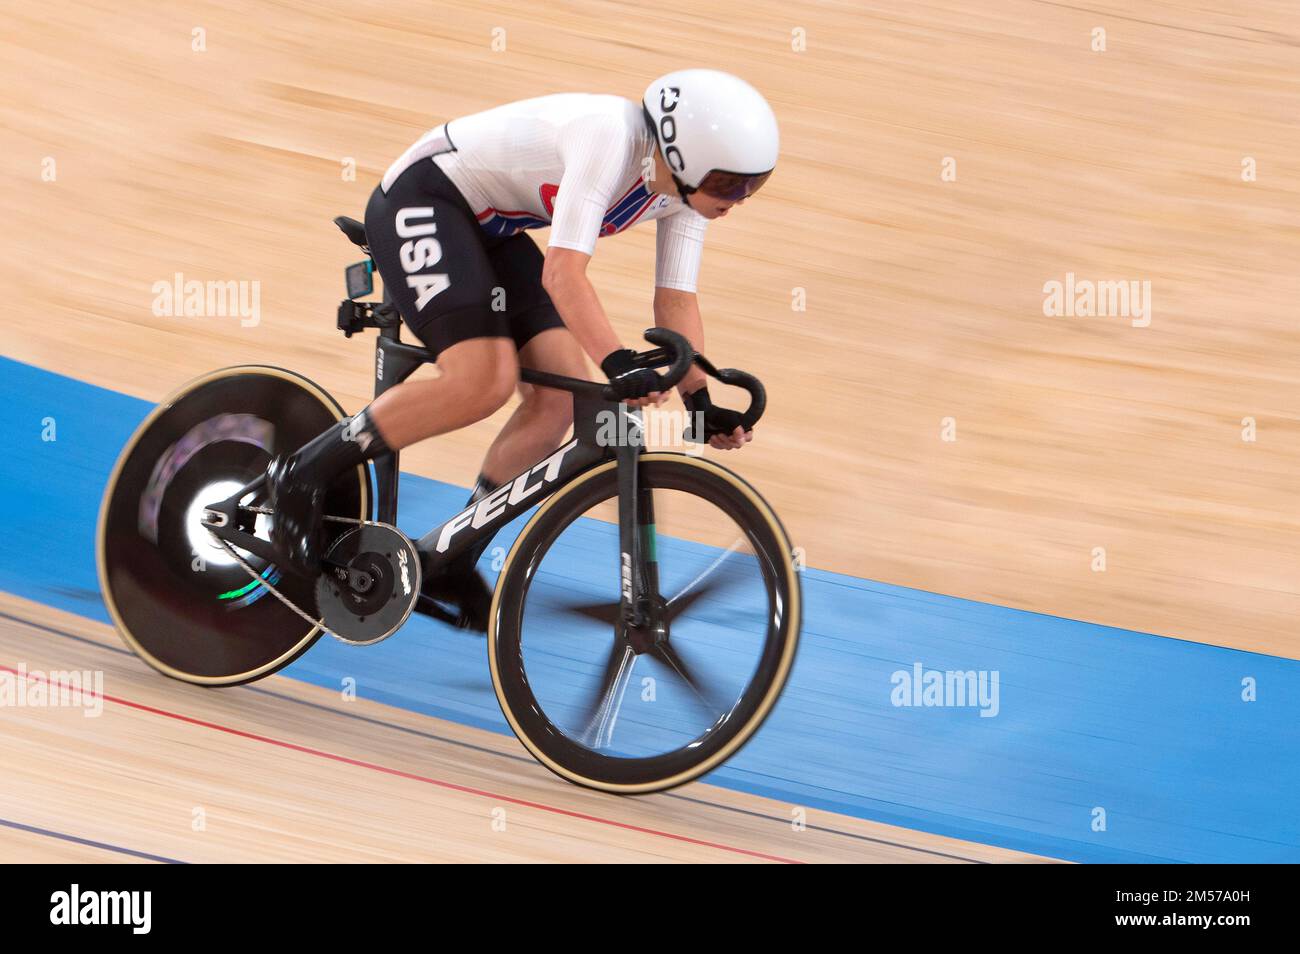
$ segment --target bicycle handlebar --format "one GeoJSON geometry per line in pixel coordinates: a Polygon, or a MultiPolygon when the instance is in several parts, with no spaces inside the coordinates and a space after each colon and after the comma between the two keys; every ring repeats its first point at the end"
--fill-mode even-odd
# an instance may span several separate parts
{"type": "MultiPolygon", "coordinates": [[[[678,384],[690,369],[695,354],[688,340],[677,332],[662,328],[651,328],[644,331],[644,337],[649,343],[660,345],[657,349],[637,354],[633,363],[636,368],[652,368],[667,367],[667,371],[662,375],[662,390],[667,391],[678,384]]],[[[603,395],[606,400],[615,401],[621,400],[610,385],[605,385],[603,395]]]]}
{"type": "Polygon", "coordinates": [[[710,376],[725,384],[740,387],[750,394],[750,406],[741,414],[741,425],[746,431],[751,430],[764,413],[766,402],[765,388],[755,376],[737,369],[718,369],[702,355],[695,353],[695,363],[710,376]]]}
{"type": "MultiPolygon", "coordinates": [[[[751,430],[764,413],[766,404],[765,388],[756,376],[737,369],[718,369],[702,355],[694,351],[687,339],[678,333],[665,328],[651,328],[644,332],[644,339],[661,347],[637,355],[634,361],[635,367],[648,368],[668,367],[663,375],[664,391],[674,387],[683,379],[693,363],[697,365],[709,375],[724,384],[739,387],[750,394],[750,406],[740,415],[744,430],[751,430]]],[[[607,400],[618,400],[609,385],[605,385],[604,396],[607,400]]]]}
{"type": "Polygon", "coordinates": [[[751,430],[764,413],[766,401],[765,388],[757,378],[746,372],[735,369],[720,369],[715,377],[724,384],[737,386],[747,391],[750,395],[750,406],[741,414],[741,425],[745,431],[751,430]]]}

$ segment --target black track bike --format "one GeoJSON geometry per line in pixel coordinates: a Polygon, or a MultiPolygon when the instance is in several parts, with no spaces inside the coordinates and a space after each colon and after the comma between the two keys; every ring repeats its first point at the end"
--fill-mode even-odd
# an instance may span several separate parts
{"type": "MultiPolygon", "coordinates": [[[[581,785],[622,794],[653,792],[682,784],[718,766],[752,737],[777,701],[794,661],[800,626],[801,592],[790,542],[771,506],[740,476],[697,455],[646,451],[640,412],[612,399],[606,385],[523,368],[522,381],[572,393],[575,425],[571,439],[534,466],[431,531],[423,554],[397,528],[398,454],[384,456],[335,480],[326,501],[326,542],[320,575],[310,579],[290,571],[269,537],[275,514],[265,503],[265,469],[273,455],[291,452],[345,416],[341,407],[320,387],[299,374],[273,366],[238,366],[215,371],[186,384],[150,413],[125,446],[105,490],[98,526],[97,555],[102,593],[123,640],[148,664],[170,677],[207,686],[237,685],[261,678],[294,661],[324,633],[361,646],[395,634],[413,610],[450,619],[449,611],[419,595],[423,566],[430,573],[532,510],[501,564],[490,613],[487,646],[493,687],[509,725],[532,754],[556,774],[581,785]]],[[[369,261],[349,268],[349,297],[340,304],[337,326],[347,335],[376,328],[376,397],[434,358],[428,351],[399,341],[400,317],[388,303],[357,300],[372,291],[369,261]]],[[[670,387],[695,363],[712,377],[750,392],[746,428],[764,412],[764,388],[745,372],[717,369],[674,332],[653,328],[644,335],[656,348],[638,355],[638,367],[661,368],[670,387]]],[[[335,221],[364,250],[361,223],[343,217],[335,221]]]]}

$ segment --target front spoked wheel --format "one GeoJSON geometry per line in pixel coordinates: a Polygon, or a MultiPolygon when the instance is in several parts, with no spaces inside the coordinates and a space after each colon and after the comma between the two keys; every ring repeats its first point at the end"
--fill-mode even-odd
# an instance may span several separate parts
{"type": "Polygon", "coordinates": [[[771,711],[789,674],[798,640],[801,594],[786,533],[766,502],[739,477],[705,460],[674,454],[644,454],[639,465],[641,498],[655,519],[640,529],[658,623],[653,632],[629,632],[620,619],[621,562],[617,516],[617,470],[613,461],[586,472],[546,501],[521,533],[503,567],[494,600],[488,637],[493,681],[503,711],[520,740],[548,768],[577,784],[627,795],[662,790],[690,781],[720,764],[747,742],[771,711]]]}

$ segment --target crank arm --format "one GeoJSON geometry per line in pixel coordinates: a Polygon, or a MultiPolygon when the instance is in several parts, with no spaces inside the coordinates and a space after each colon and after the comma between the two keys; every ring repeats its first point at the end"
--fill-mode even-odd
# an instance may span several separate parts
{"type": "Polygon", "coordinates": [[[354,569],[349,565],[325,558],[322,562],[322,570],[332,575],[336,580],[356,593],[363,594],[369,592],[374,583],[373,578],[366,572],[354,569]]]}

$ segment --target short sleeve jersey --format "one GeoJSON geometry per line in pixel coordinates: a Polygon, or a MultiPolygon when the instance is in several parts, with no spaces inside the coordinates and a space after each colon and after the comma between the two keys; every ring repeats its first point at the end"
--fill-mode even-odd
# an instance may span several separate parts
{"type": "Polygon", "coordinates": [[[656,286],[695,291],[707,220],[676,198],[651,192],[645,180],[656,143],[639,104],[613,95],[567,93],[519,101],[449,121],[426,134],[389,168],[383,180],[385,189],[411,164],[431,157],[465,197],[485,233],[502,237],[525,229],[551,227],[548,245],[594,254],[597,238],[614,234],[644,220],[657,220],[656,286]]]}

